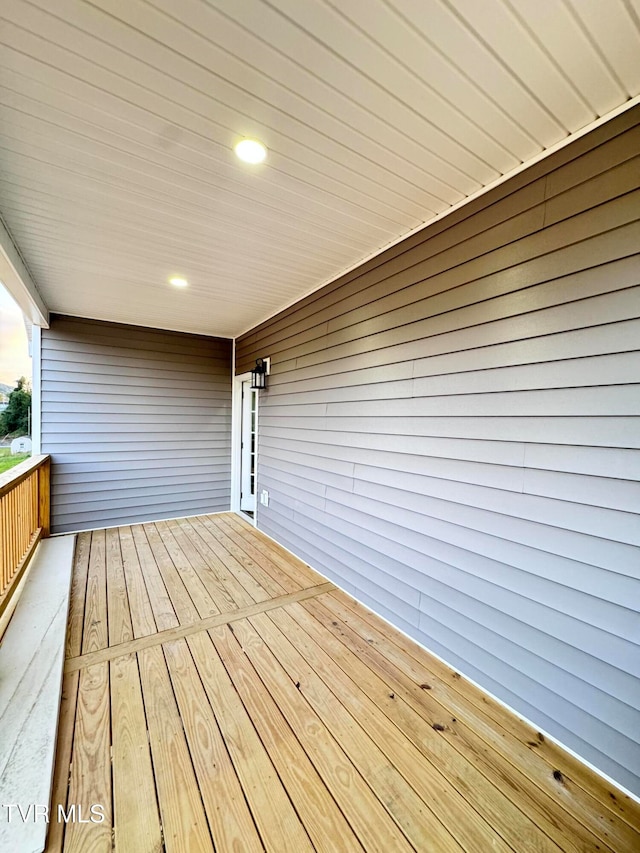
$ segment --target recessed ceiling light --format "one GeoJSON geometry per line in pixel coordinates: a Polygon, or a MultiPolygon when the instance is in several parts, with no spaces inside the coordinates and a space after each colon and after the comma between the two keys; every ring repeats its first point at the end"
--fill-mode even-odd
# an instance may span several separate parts
{"type": "Polygon", "coordinates": [[[169,283],[176,287],[184,288],[188,286],[188,282],[185,278],[179,277],[172,277],[169,279],[169,283]]]}
{"type": "Polygon", "coordinates": [[[262,143],[254,139],[243,139],[235,145],[234,150],[239,159],[252,164],[257,164],[264,161],[267,153],[266,148],[262,143]]]}

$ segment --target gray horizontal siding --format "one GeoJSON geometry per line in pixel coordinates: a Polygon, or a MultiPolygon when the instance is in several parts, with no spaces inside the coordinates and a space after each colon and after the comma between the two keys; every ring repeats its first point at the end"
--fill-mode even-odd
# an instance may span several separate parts
{"type": "Polygon", "coordinates": [[[229,509],[230,493],[231,346],[229,341],[80,319],[53,316],[50,330],[42,330],[42,451],[53,455],[52,494],[52,517],[54,533],[229,509]]]}
{"type": "Polygon", "coordinates": [[[305,299],[237,341],[236,370],[244,373],[258,356],[272,358],[269,390],[260,394],[258,486],[270,491],[270,506],[258,508],[259,526],[330,578],[636,793],[640,793],[640,254],[640,112],[637,108],[305,299]]]}

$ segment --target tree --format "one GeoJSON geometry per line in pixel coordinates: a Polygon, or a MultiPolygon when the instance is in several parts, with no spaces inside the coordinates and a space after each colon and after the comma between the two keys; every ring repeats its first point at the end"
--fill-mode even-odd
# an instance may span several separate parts
{"type": "Polygon", "coordinates": [[[26,377],[21,377],[16,384],[16,388],[10,393],[7,407],[0,415],[0,435],[12,434],[23,435],[28,434],[30,425],[31,397],[31,391],[26,377]]]}

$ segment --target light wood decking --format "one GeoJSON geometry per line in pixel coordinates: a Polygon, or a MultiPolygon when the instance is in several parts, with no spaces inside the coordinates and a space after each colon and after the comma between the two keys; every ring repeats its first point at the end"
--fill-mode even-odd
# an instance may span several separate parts
{"type": "Polygon", "coordinates": [[[150,851],[329,851],[430,851],[448,853],[594,851],[624,853],[640,850],[640,808],[569,756],[232,513],[85,533],[78,536],[52,807],[80,804],[85,821],[92,803],[105,807],[104,823],[51,822],[48,851],[143,853],[150,851]]]}

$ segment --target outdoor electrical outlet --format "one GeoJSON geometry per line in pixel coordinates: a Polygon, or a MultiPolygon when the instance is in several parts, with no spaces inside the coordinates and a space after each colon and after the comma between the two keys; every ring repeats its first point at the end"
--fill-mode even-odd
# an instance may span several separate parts
{"type": "Polygon", "coordinates": [[[260,500],[261,504],[268,508],[269,504],[269,492],[266,490],[262,490],[261,494],[260,495],[260,500]]]}

